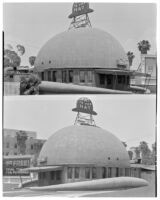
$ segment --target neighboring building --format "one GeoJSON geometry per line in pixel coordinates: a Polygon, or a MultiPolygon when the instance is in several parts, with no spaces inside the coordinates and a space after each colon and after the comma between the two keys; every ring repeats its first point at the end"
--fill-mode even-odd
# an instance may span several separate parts
{"type": "MultiPolygon", "coordinates": [[[[71,25],[75,24],[74,28],[59,34],[51,38],[40,50],[36,58],[35,65],[35,70],[39,75],[42,81],[58,82],[79,85],[117,90],[128,91],[139,91],[142,93],[146,91],[139,88],[130,86],[130,77],[138,75],[143,76],[143,73],[137,72],[130,70],[127,56],[125,51],[121,44],[110,34],[104,31],[94,28],[89,27],[85,27],[85,23],[77,28],[76,23],[78,23],[75,16],[73,23],[72,21],[71,25]]],[[[80,15],[79,14],[71,13],[76,15],[80,15]]],[[[82,15],[83,11],[79,13],[82,15]]],[[[84,13],[86,14],[86,10],[84,13]]]]}
{"type": "Polygon", "coordinates": [[[59,184],[66,183],[89,180],[108,178],[114,177],[127,176],[140,177],[140,169],[135,169],[130,167],[129,155],[121,141],[117,137],[111,133],[101,128],[96,126],[92,116],[97,114],[93,109],[92,103],[89,99],[85,98],[80,98],[77,102],[77,107],[71,110],[77,112],[77,116],[75,121],[75,125],[66,127],[58,131],[51,136],[44,145],[40,153],[38,161],[39,161],[39,165],[35,167],[28,168],[27,170],[31,172],[38,172],[38,179],[37,184],[40,186],[59,184]]]}
{"type": "Polygon", "coordinates": [[[27,140],[25,142],[26,145],[25,154],[36,155],[37,157],[39,153],[45,141],[46,140],[37,139],[37,135],[36,132],[28,131],[19,130],[11,129],[4,129],[3,132],[3,155],[5,156],[16,155],[20,155],[20,152],[19,147],[17,141],[17,133],[20,134],[25,132],[26,136],[27,136],[27,140]]]}
{"type": "Polygon", "coordinates": [[[156,93],[157,89],[157,56],[155,55],[145,54],[141,54],[141,63],[138,70],[142,72],[143,73],[150,74],[150,78],[149,76],[148,78],[144,76],[145,77],[133,77],[131,81],[131,84],[134,85],[144,87],[150,90],[152,94],[153,93],[156,93]]]}

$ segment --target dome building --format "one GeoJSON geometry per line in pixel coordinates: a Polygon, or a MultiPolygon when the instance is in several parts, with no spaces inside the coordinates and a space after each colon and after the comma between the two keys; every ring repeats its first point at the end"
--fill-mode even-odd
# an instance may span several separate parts
{"type": "Polygon", "coordinates": [[[128,59],[126,54],[123,48],[119,42],[113,36],[106,32],[95,28],[91,28],[91,24],[89,20],[88,13],[93,11],[89,7],[89,4],[85,3],[74,3],[73,5],[72,14],[68,17],[73,19],[70,29],[53,37],[47,42],[43,46],[40,50],[37,56],[35,63],[35,70],[40,76],[42,81],[48,81],[87,86],[117,90],[128,91],[130,84],[130,78],[134,72],[129,69],[128,59]],[[84,10],[85,5],[88,7],[84,10]],[[79,12],[75,9],[82,10],[79,12]]]}
{"type": "MultiPolygon", "coordinates": [[[[39,156],[39,163],[38,167],[34,167],[29,169],[29,171],[34,172],[38,172],[38,185],[42,186],[58,184],[89,180],[115,177],[124,176],[130,176],[131,174],[129,156],[122,142],[118,138],[108,131],[96,126],[94,121],[93,116],[97,114],[93,109],[92,103],[89,99],[85,98],[80,98],[77,102],[77,107],[71,110],[78,113],[74,125],[63,128],[58,131],[51,136],[43,146],[39,156]]],[[[132,175],[133,176],[139,177],[139,171],[137,168],[132,175]]]]}

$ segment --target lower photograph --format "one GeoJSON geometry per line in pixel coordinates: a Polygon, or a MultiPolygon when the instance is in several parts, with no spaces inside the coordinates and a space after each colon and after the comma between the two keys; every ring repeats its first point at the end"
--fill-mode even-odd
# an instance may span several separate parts
{"type": "Polygon", "coordinates": [[[4,97],[3,106],[3,132],[2,136],[3,168],[3,196],[8,197],[31,197],[36,196],[71,197],[157,197],[157,171],[156,162],[157,158],[156,147],[156,95],[63,95],[57,95],[49,96],[45,96],[17,96],[4,97]]]}

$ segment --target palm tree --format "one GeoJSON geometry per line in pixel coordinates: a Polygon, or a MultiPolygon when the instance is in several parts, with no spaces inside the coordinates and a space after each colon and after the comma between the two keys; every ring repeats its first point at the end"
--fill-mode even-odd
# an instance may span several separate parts
{"type": "Polygon", "coordinates": [[[134,56],[133,52],[128,51],[127,54],[128,59],[129,63],[129,66],[132,66],[133,59],[136,57],[134,56]]]}
{"type": "Polygon", "coordinates": [[[28,137],[26,132],[24,131],[18,131],[20,132],[16,132],[17,144],[19,151],[20,154],[23,155],[26,153],[26,141],[28,137]]]}
{"type": "Polygon", "coordinates": [[[151,45],[150,44],[148,40],[143,40],[138,43],[138,48],[142,55],[143,54],[147,54],[147,51],[150,50],[151,45]]]}
{"type": "Polygon", "coordinates": [[[35,56],[30,56],[29,58],[29,62],[31,66],[32,67],[33,67],[35,62],[36,58],[35,56]]]}

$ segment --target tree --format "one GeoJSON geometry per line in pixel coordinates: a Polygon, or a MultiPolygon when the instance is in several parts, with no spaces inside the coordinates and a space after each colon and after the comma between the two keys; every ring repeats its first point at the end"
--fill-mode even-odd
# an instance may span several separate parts
{"type": "Polygon", "coordinates": [[[130,160],[132,160],[133,156],[133,152],[129,150],[128,153],[130,160]]]}
{"type": "Polygon", "coordinates": [[[128,51],[127,54],[128,59],[129,63],[129,66],[132,66],[133,59],[136,57],[134,56],[133,52],[128,51]]]}
{"type": "Polygon", "coordinates": [[[25,50],[24,46],[23,46],[19,44],[15,47],[17,47],[17,52],[20,56],[24,55],[25,51],[25,50]]]}
{"type": "Polygon", "coordinates": [[[121,141],[123,142],[122,143],[125,147],[126,149],[127,145],[126,142],[121,141]]]}
{"type": "Polygon", "coordinates": [[[26,153],[26,141],[28,137],[26,132],[24,131],[20,131],[16,133],[17,143],[18,149],[20,154],[23,155],[26,153]]]}
{"type": "Polygon", "coordinates": [[[141,142],[140,143],[139,148],[141,153],[142,163],[143,164],[152,164],[151,157],[151,151],[148,146],[147,142],[143,141],[141,142]]]}
{"type": "Polygon", "coordinates": [[[14,51],[7,49],[5,50],[4,51],[4,68],[7,67],[13,67],[14,70],[16,70],[19,65],[20,65],[21,61],[20,55],[19,57],[18,54],[14,51]]]}
{"type": "Polygon", "coordinates": [[[32,95],[39,94],[39,85],[41,82],[39,78],[36,74],[32,74],[28,76],[29,77],[22,76],[20,82],[20,95],[32,95]]]}
{"type": "Polygon", "coordinates": [[[29,58],[29,62],[31,66],[34,66],[35,61],[36,57],[34,56],[30,56],[29,58]]]}
{"type": "Polygon", "coordinates": [[[139,147],[135,147],[134,152],[135,150],[136,158],[136,159],[140,159],[140,151],[139,147]]]}
{"type": "Polygon", "coordinates": [[[23,46],[19,44],[15,47],[17,48],[16,51],[12,49],[14,48],[9,44],[7,44],[4,49],[4,66],[3,66],[4,68],[9,67],[13,67],[14,70],[16,70],[19,65],[20,67],[21,60],[21,56],[25,53],[25,49],[24,46],[23,46]]]}
{"type": "Polygon", "coordinates": [[[150,45],[149,41],[145,40],[143,40],[138,43],[138,48],[142,55],[143,54],[147,54],[147,51],[150,50],[151,45],[150,45]]]}
{"type": "Polygon", "coordinates": [[[156,147],[157,149],[156,144],[157,146],[156,142],[152,144],[152,150],[151,154],[152,160],[152,164],[155,164],[156,166],[157,155],[156,157],[157,152],[156,147]]]}

